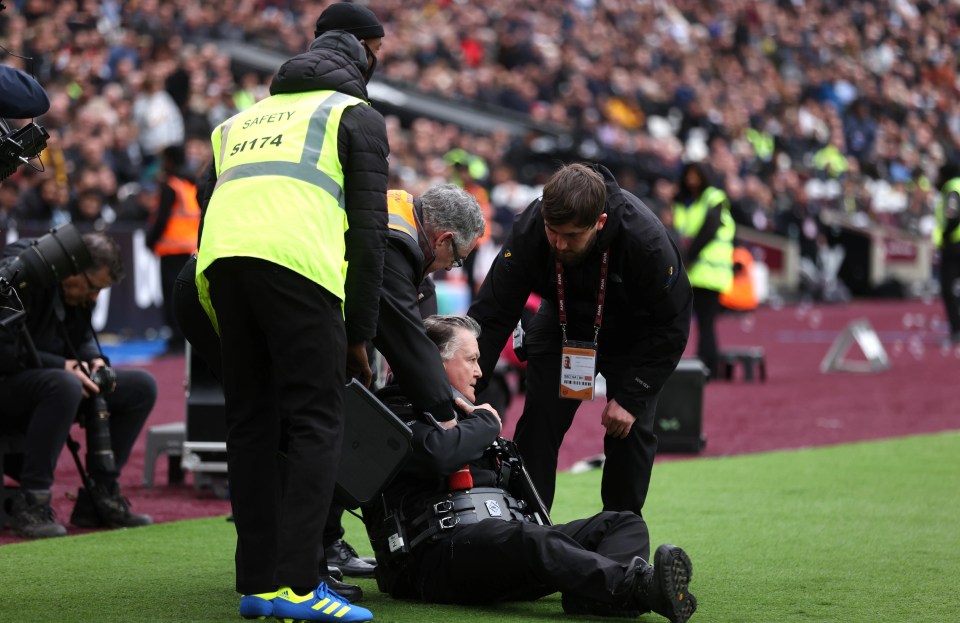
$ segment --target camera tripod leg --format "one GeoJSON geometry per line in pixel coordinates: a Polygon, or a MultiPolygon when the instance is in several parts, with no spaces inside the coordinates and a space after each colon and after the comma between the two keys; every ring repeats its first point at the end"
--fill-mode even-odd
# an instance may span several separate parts
{"type": "Polygon", "coordinates": [[[100,511],[92,500],[93,492],[93,481],[84,467],[79,455],[80,445],[69,433],[66,442],[76,465],[83,486],[91,497],[91,505],[98,521],[102,523],[104,518],[101,515],[100,511]]]}

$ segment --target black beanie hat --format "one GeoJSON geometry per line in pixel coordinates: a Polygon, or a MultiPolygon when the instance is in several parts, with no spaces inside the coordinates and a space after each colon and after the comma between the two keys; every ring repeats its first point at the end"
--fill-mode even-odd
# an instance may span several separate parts
{"type": "Polygon", "coordinates": [[[350,33],[361,39],[384,37],[384,29],[373,12],[365,6],[346,2],[338,2],[327,7],[317,19],[315,33],[316,38],[328,31],[335,30],[342,30],[350,33]]]}

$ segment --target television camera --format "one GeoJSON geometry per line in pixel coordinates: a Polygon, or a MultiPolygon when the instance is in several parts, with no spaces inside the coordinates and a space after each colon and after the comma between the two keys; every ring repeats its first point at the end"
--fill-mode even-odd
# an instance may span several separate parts
{"type": "Polygon", "coordinates": [[[37,157],[46,146],[49,134],[43,127],[32,122],[20,128],[6,133],[0,139],[0,181],[4,180],[15,172],[20,165],[28,163],[30,159],[37,157]]]}

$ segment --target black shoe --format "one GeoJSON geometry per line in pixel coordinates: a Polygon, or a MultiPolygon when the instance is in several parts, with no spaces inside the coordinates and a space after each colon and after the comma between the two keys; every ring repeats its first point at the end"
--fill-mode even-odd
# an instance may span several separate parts
{"type": "Polygon", "coordinates": [[[328,570],[338,569],[345,576],[365,578],[374,577],[376,565],[375,559],[369,558],[360,558],[355,550],[345,541],[341,539],[325,548],[325,554],[328,570]]]}
{"type": "Polygon", "coordinates": [[[94,484],[90,492],[85,488],[79,488],[76,503],[69,523],[82,528],[92,528],[105,527],[109,528],[136,527],[153,524],[151,516],[132,513],[129,506],[129,501],[120,494],[119,485],[114,482],[105,484],[94,484]]]}
{"type": "Polygon", "coordinates": [[[330,575],[325,576],[321,574],[320,581],[326,583],[327,587],[341,596],[351,603],[355,603],[362,599],[363,595],[362,588],[357,585],[343,582],[336,579],[330,575]]]}
{"type": "Polygon", "coordinates": [[[692,575],[692,564],[686,553],[681,548],[671,545],[665,544],[657,547],[653,566],[647,565],[639,571],[635,585],[635,604],[645,611],[650,610],[663,616],[673,623],[686,623],[695,611],[697,606],[695,597],[687,591],[692,575]]]}
{"type": "Polygon", "coordinates": [[[14,536],[27,539],[33,539],[58,537],[67,535],[66,528],[55,520],[55,514],[51,507],[49,493],[45,496],[36,496],[28,491],[20,491],[15,494],[11,506],[9,525],[14,536]]]}

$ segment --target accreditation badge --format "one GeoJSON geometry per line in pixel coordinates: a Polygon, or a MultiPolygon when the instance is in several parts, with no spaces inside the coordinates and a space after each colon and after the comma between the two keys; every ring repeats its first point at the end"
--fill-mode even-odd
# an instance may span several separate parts
{"type": "Polygon", "coordinates": [[[596,371],[597,350],[594,344],[587,342],[569,341],[564,343],[562,350],[562,361],[559,394],[561,398],[581,400],[593,400],[596,371]]]}

